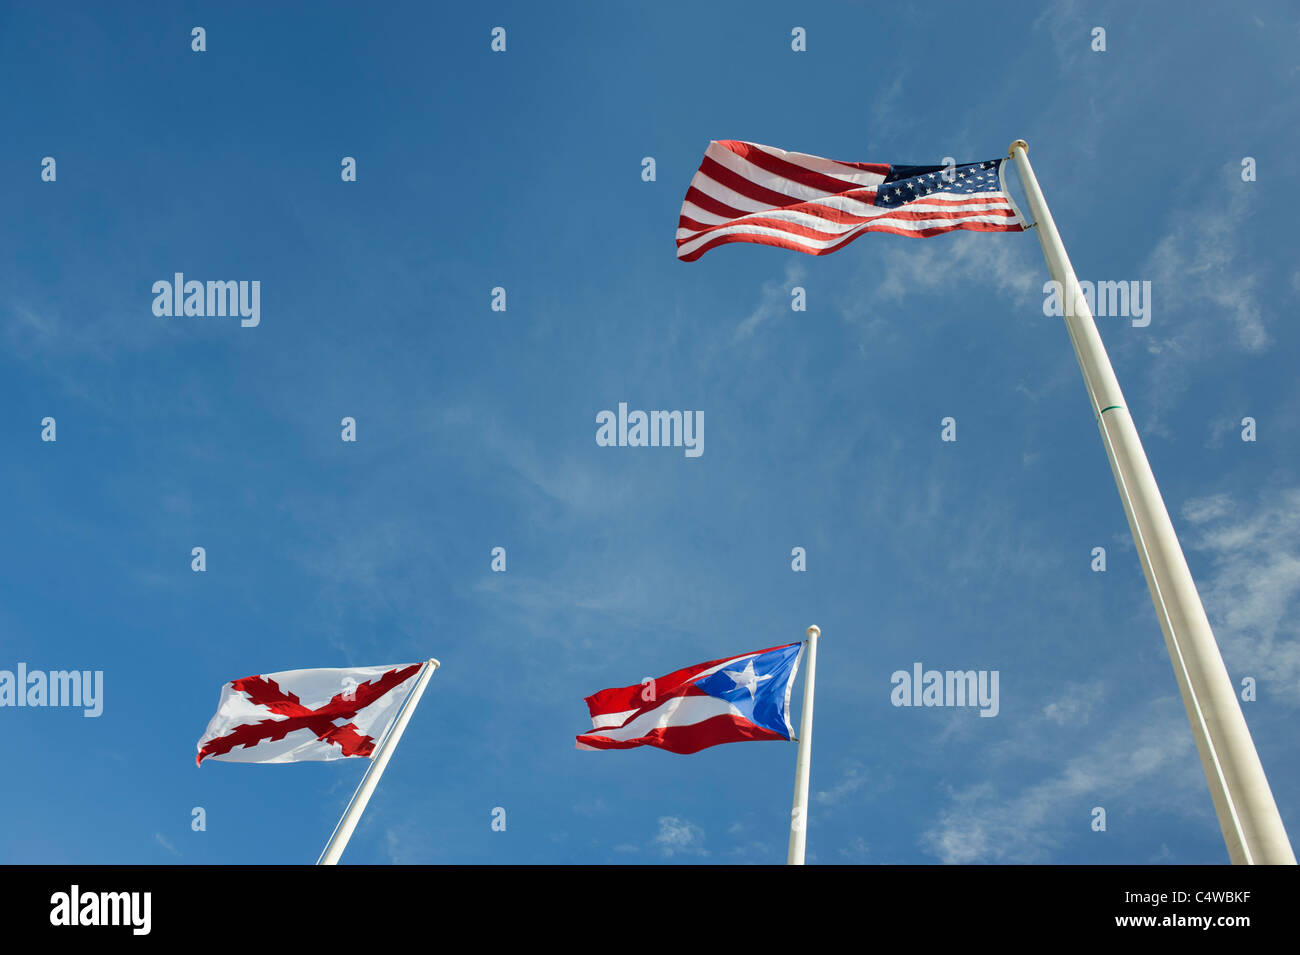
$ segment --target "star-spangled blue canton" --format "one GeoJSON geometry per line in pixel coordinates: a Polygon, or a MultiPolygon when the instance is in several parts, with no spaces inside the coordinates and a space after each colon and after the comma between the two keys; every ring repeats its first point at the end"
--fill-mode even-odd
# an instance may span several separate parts
{"type": "Polygon", "coordinates": [[[1000,172],[1000,161],[996,160],[955,166],[917,166],[893,165],[877,192],[875,204],[879,206],[896,206],[937,192],[961,195],[997,193],[1001,191],[1000,172]]]}

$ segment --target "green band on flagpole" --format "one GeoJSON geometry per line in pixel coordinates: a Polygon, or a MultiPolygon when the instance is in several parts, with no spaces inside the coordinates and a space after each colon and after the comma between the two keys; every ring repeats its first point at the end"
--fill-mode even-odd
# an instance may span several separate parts
{"type": "Polygon", "coordinates": [[[1113,405],[1102,409],[1098,412],[1098,418],[1107,411],[1117,409],[1121,409],[1122,406],[1117,405],[1113,405]]]}

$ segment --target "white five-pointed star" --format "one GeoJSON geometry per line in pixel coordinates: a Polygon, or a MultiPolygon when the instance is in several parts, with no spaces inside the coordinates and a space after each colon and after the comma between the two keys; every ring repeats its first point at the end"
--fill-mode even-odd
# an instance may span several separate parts
{"type": "Polygon", "coordinates": [[[755,697],[755,692],[759,683],[772,678],[770,674],[759,676],[754,673],[753,661],[751,657],[743,671],[725,670],[725,674],[730,677],[738,688],[742,687],[749,690],[752,701],[755,697]]]}

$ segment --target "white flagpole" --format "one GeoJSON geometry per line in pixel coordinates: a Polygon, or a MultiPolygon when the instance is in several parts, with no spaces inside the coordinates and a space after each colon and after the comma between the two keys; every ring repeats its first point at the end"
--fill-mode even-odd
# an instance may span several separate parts
{"type": "Polygon", "coordinates": [[[335,865],[343,853],[354,830],[371,797],[398,742],[433,672],[441,663],[431,657],[423,666],[414,686],[403,703],[388,732],[372,754],[371,763],[327,844],[316,865],[335,865]]]}
{"type": "Polygon", "coordinates": [[[1153,600],[1231,860],[1235,864],[1296,864],[1296,859],[1192,577],[1094,321],[1028,159],[1026,141],[1015,140],[1008,153],[1016,162],[1051,276],[1059,284],[1065,306],[1065,323],[1077,358],[1153,600]]]}
{"type": "Polygon", "coordinates": [[[796,776],[790,830],[787,865],[804,865],[813,716],[817,643],[821,630],[815,625],[807,628],[807,660],[796,766],[796,776]]]}

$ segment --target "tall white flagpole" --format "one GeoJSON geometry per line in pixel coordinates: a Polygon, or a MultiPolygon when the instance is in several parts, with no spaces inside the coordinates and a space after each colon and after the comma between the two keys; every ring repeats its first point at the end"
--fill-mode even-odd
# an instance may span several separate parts
{"type": "Polygon", "coordinates": [[[343,853],[354,830],[371,797],[398,742],[433,672],[441,663],[431,657],[423,666],[414,686],[403,703],[388,732],[372,754],[371,763],[327,844],[316,865],[335,865],[343,853]]]}
{"type": "Polygon", "coordinates": [[[1077,358],[1153,600],[1231,861],[1236,864],[1296,864],[1296,859],[1192,577],[1094,321],[1028,159],[1026,141],[1015,140],[1008,154],[1015,159],[1051,276],[1059,285],[1065,307],[1065,322],[1077,358]]]}
{"type": "Polygon", "coordinates": [[[796,766],[796,774],[787,861],[787,865],[804,865],[808,793],[809,786],[817,644],[821,629],[815,625],[807,628],[807,660],[796,766]]]}

